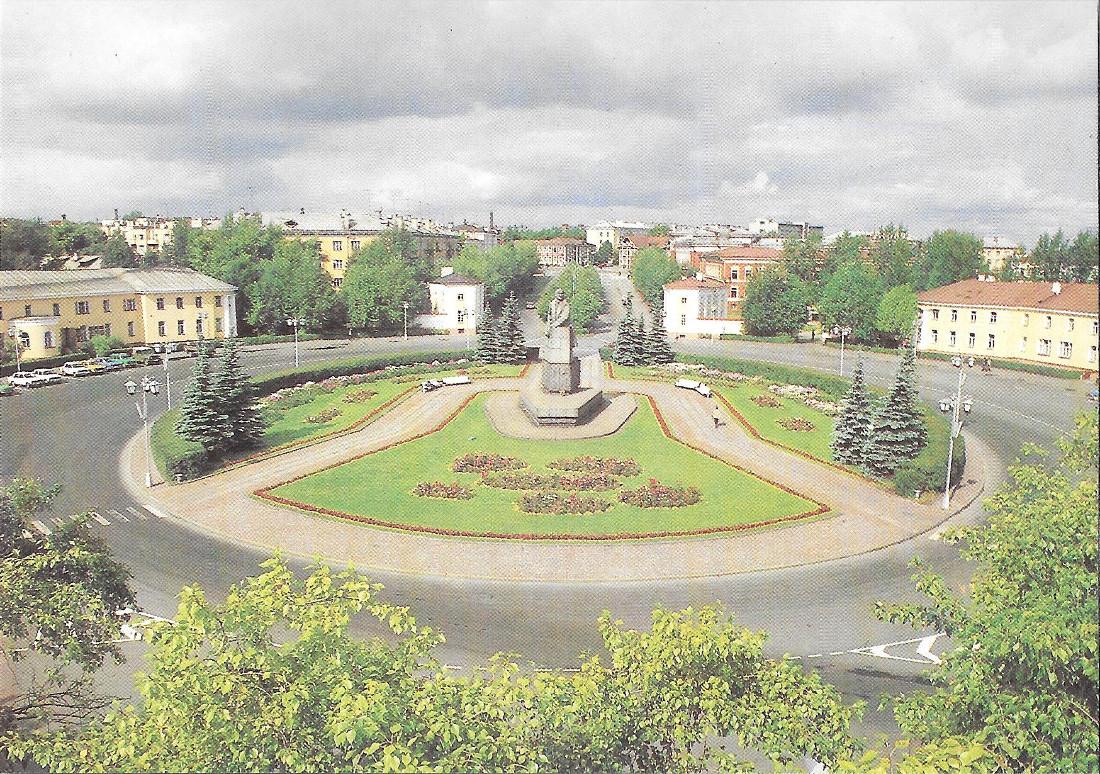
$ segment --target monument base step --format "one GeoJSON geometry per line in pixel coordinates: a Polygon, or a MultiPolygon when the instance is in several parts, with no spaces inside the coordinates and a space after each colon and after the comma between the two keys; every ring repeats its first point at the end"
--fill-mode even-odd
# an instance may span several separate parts
{"type": "Polygon", "coordinates": [[[590,388],[562,395],[527,389],[521,391],[520,406],[532,421],[539,425],[578,425],[586,422],[607,404],[601,389],[590,388]]]}

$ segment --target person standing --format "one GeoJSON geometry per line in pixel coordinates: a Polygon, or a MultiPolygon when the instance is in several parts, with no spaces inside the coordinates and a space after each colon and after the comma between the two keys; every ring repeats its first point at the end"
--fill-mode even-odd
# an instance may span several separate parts
{"type": "Polygon", "coordinates": [[[720,409],[716,401],[713,408],[712,417],[715,430],[719,427],[721,416],[720,409]]]}

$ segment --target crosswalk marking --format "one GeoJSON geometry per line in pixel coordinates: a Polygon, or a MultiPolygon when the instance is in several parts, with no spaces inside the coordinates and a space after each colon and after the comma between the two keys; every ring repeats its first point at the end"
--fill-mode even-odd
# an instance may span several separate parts
{"type": "Polygon", "coordinates": [[[52,532],[44,523],[39,520],[32,520],[32,525],[41,533],[46,536],[52,535],[52,532]]]}
{"type": "Polygon", "coordinates": [[[110,522],[103,517],[97,512],[92,511],[90,514],[93,519],[99,523],[104,526],[109,526],[110,522]]]}
{"type": "Polygon", "coordinates": [[[144,513],[138,510],[131,506],[127,506],[126,510],[133,515],[143,520],[147,520],[149,518],[144,513]]]}
{"type": "Polygon", "coordinates": [[[115,509],[109,509],[108,513],[115,517],[120,519],[125,522],[129,522],[131,520],[125,516],[119,511],[115,509]]]}

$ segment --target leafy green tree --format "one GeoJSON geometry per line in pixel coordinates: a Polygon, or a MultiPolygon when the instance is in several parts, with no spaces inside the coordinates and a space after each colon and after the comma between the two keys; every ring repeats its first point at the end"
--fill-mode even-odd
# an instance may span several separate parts
{"type": "Polygon", "coordinates": [[[863,375],[863,363],[859,360],[853,373],[852,384],[843,402],[842,411],[836,422],[830,443],[834,460],[839,463],[862,467],[864,463],[869,439],[872,431],[874,416],[872,403],[863,375]]]}
{"type": "Polygon", "coordinates": [[[125,346],[124,340],[114,335],[99,335],[91,337],[87,343],[90,353],[97,357],[105,357],[110,351],[121,349],[125,346]]]}
{"type": "Polygon", "coordinates": [[[544,288],[537,304],[538,315],[545,320],[551,300],[557,289],[561,288],[570,304],[571,321],[576,329],[581,330],[591,327],[605,307],[606,299],[598,271],[592,266],[583,267],[569,263],[557,277],[544,288]]]}
{"type": "Polygon", "coordinates": [[[825,330],[835,326],[852,328],[852,338],[864,341],[870,340],[874,333],[879,303],[883,294],[882,284],[875,271],[861,261],[843,265],[830,277],[822,292],[818,307],[825,330]]]}
{"type": "Polygon", "coordinates": [[[912,334],[918,313],[918,300],[915,292],[907,285],[899,285],[888,290],[879,302],[875,325],[876,330],[881,334],[888,337],[897,342],[912,334]]]}
{"type": "Polygon", "coordinates": [[[239,358],[239,343],[233,337],[225,340],[218,370],[213,374],[211,389],[220,400],[221,410],[226,416],[227,447],[231,449],[245,448],[256,445],[262,437],[265,425],[259,409],[255,387],[240,365],[239,358]]]}
{"type": "Polygon", "coordinates": [[[838,267],[857,262],[862,261],[869,250],[870,245],[867,237],[861,234],[852,234],[846,230],[840,234],[831,247],[823,273],[826,278],[838,267]]]}
{"type": "Polygon", "coordinates": [[[1096,232],[1090,231],[1083,231],[1078,233],[1069,249],[1067,278],[1075,282],[1083,282],[1096,283],[1100,274],[1100,243],[1096,232]]]}
{"type": "Polygon", "coordinates": [[[1060,229],[1054,235],[1042,233],[1028,258],[1033,278],[1048,281],[1095,282],[1097,278],[1098,256],[1097,236],[1094,232],[1086,231],[1079,232],[1071,244],[1063,233],[1060,229]]]}
{"type": "Polygon", "coordinates": [[[223,396],[218,394],[207,348],[203,346],[198,348],[198,355],[191,372],[191,378],[186,387],[179,420],[176,429],[181,436],[200,445],[208,456],[217,457],[227,448],[230,437],[227,425],[229,418],[223,403],[223,396]]]}
{"type": "Polygon", "coordinates": [[[457,273],[479,280],[484,283],[486,296],[494,302],[505,297],[510,293],[522,292],[529,283],[533,274],[537,271],[538,261],[534,245],[528,242],[517,242],[496,246],[483,250],[472,244],[466,246],[454,260],[453,267],[457,273]]]}
{"type": "Polygon", "coordinates": [[[867,470],[877,476],[890,476],[902,463],[915,458],[927,443],[927,430],[916,394],[915,371],[915,347],[909,346],[904,348],[895,383],[877,412],[869,435],[864,457],[864,464],[867,470]]]}
{"type": "Polygon", "coordinates": [[[658,248],[647,247],[637,251],[631,266],[631,276],[633,282],[651,308],[663,305],[663,291],[664,285],[681,277],[683,272],[676,260],[667,252],[658,248]]]}
{"type": "Polygon", "coordinates": [[[593,258],[593,262],[598,266],[606,266],[618,262],[617,249],[608,241],[604,241],[599,246],[595,252],[593,258]]]}
{"type": "Polygon", "coordinates": [[[922,248],[919,263],[919,270],[916,274],[918,286],[921,290],[943,286],[960,280],[974,278],[986,267],[981,239],[972,234],[953,230],[935,231],[922,248]]]}
{"type": "Polygon", "coordinates": [[[649,236],[667,236],[670,232],[670,227],[666,224],[657,224],[650,228],[647,232],[649,236]]]}
{"type": "Polygon", "coordinates": [[[51,254],[51,242],[49,228],[39,219],[29,220],[10,218],[0,219],[0,270],[36,270],[40,268],[40,260],[51,254]]]}
{"type": "Polygon", "coordinates": [[[742,314],[748,334],[769,336],[780,334],[795,336],[809,319],[807,294],[802,281],[782,268],[769,268],[754,274],[747,285],[745,298],[742,307],[742,314]]]}
{"type": "Polygon", "coordinates": [[[876,241],[870,253],[871,261],[888,289],[912,283],[913,278],[913,269],[915,257],[912,245],[909,240],[907,231],[904,226],[890,225],[880,227],[876,241]]]}
{"type": "Polygon", "coordinates": [[[820,238],[815,235],[805,240],[797,239],[784,239],[781,266],[788,274],[801,280],[806,291],[807,301],[812,303],[819,297],[824,279],[825,257],[820,238]]]}
{"type": "Polygon", "coordinates": [[[126,241],[125,236],[121,233],[116,232],[109,237],[106,242],[103,259],[101,265],[105,268],[133,268],[138,266],[138,256],[126,241]]]}
{"type": "Polygon", "coordinates": [[[49,226],[50,237],[52,246],[51,251],[54,256],[59,256],[69,254],[102,254],[106,246],[106,236],[97,223],[85,223],[64,220],[49,226]]]}
{"type": "Polygon", "coordinates": [[[405,312],[403,304],[408,303],[410,315],[424,308],[426,294],[423,286],[417,278],[416,269],[408,263],[396,242],[400,242],[408,235],[397,232],[395,240],[377,239],[368,244],[362,252],[352,259],[345,276],[341,291],[347,306],[348,321],[356,327],[375,332],[387,329],[395,329],[403,324],[405,312]]]}
{"type": "Polygon", "coordinates": [[[944,539],[961,545],[961,557],[976,564],[972,579],[962,591],[915,559],[917,589],[928,599],[924,604],[878,604],[876,612],[881,619],[947,632],[953,647],[931,672],[934,689],[897,699],[894,712],[903,731],[923,740],[955,736],[981,740],[1002,771],[1097,771],[1100,745],[1098,726],[1097,487],[1097,417],[1094,411],[1080,418],[1072,435],[1060,443],[1062,460],[1052,462],[1044,451],[1030,445],[1010,471],[1011,480],[986,501],[988,525],[951,530],[944,539]]]}
{"type": "Polygon", "coordinates": [[[110,704],[109,698],[95,695],[91,676],[108,659],[123,660],[117,641],[122,621],[115,611],[134,605],[134,596],[129,587],[130,572],[115,560],[105,542],[87,529],[88,514],[66,521],[45,537],[33,528],[32,520],[45,517],[60,487],[44,487],[35,479],[15,479],[0,488],[0,646],[5,660],[17,661],[32,653],[46,657],[50,663],[41,681],[35,681],[25,693],[0,698],[0,734],[31,729],[42,723],[73,724],[110,704]]]}
{"type": "Polygon", "coordinates": [[[502,241],[506,242],[540,240],[558,237],[567,237],[581,239],[585,239],[585,230],[578,226],[568,227],[557,226],[540,229],[532,229],[522,226],[511,225],[505,228],[502,235],[502,241]]]}
{"type": "Polygon", "coordinates": [[[288,318],[306,319],[312,327],[325,327],[334,322],[335,296],[330,277],[321,267],[320,249],[317,242],[281,241],[275,246],[273,258],[264,263],[258,280],[247,290],[250,300],[248,322],[257,330],[275,331],[281,329],[288,318]]]}

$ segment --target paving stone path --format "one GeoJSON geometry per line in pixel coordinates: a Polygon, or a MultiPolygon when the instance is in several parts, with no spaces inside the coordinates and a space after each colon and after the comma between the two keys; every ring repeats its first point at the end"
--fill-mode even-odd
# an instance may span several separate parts
{"type": "MultiPolygon", "coordinates": [[[[144,463],[140,434],[127,443],[120,462],[123,480],[131,494],[158,515],[178,519],[193,528],[241,544],[389,572],[475,578],[553,582],[613,582],[726,575],[830,560],[879,548],[934,529],[948,515],[934,505],[922,505],[900,497],[868,481],[784,451],[749,436],[733,418],[716,429],[712,422],[713,400],[668,384],[607,379],[604,390],[652,396],[673,434],[685,442],[831,506],[832,516],[804,523],[717,536],[626,542],[560,542],[451,538],[371,527],[320,518],[264,502],[250,495],[253,491],[432,429],[473,394],[486,391],[516,392],[522,383],[520,379],[492,379],[413,395],[359,431],[190,483],[143,487],[144,463]]],[[[981,493],[981,483],[974,483],[955,495],[953,513],[958,511],[981,493]]],[[[968,455],[967,478],[982,482],[980,454],[968,455]]]]}

